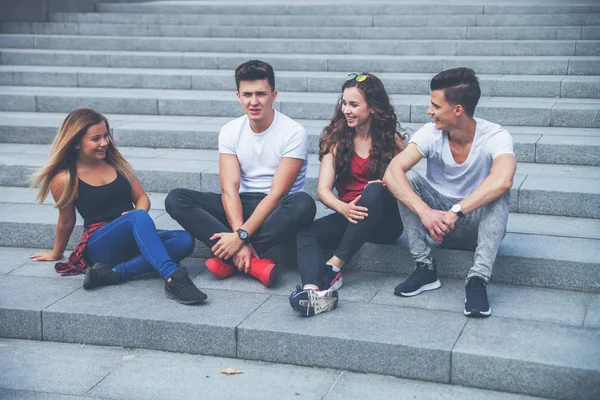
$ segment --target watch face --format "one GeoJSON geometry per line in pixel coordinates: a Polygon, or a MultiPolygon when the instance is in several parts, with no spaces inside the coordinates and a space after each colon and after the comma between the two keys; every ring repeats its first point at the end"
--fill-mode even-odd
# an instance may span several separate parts
{"type": "Polygon", "coordinates": [[[241,229],[237,231],[239,235],[240,239],[245,240],[248,238],[248,233],[244,230],[241,229]]]}
{"type": "Polygon", "coordinates": [[[460,204],[456,204],[452,206],[451,210],[455,213],[461,212],[462,208],[460,204]]]}

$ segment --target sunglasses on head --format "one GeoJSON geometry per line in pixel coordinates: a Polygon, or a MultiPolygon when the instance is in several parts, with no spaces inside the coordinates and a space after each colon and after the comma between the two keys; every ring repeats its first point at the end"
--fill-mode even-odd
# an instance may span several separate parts
{"type": "Polygon", "coordinates": [[[347,77],[347,81],[354,80],[352,79],[356,79],[357,82],[361,82],[365,81],[368,77],[367,75],[363,74],[350,73],[347,77]]]}

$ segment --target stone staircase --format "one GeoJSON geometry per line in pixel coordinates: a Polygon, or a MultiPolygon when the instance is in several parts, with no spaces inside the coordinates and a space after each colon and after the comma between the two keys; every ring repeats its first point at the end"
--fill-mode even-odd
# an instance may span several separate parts
{"type": "MultiPolygon", "coordinates": [[[[0,25],[0,337],[8,337],[154,349],[358,371],[558,399],[600,399],[600,5],[563,3],[491,5],[484,0],[464,5],[407,4],[401,1],[361,4],[327,2],[303,5],[282,1],[261,4],[187,1],[169,1],[127,4],[97,4],[97,13],[53,13],[47,23],[4,23],[0,25]],[[206,305],[187,308],[162,297],[162,282],[154,276],[89,292],[81,290],[82,277],[59,277],[49,263],[34,263],[26,258],[35,249],[52,247],[57,213],[50,198],[42,205],[34,205],[36,192],[28,189],[30,172],[45,163],[51,142],[67,112],[86,105],[108,115],[117,143],[135,168],[152,201],[151,214],[160,230],[178,228],[164,210],[164,196],[175,187],[219,191],[217,137],[221,125],[242,113],[235,97],[234,67],[254,57],[273,64],[279,93],[276,108],[305,125],[311,139],[307,191],[316,195],[318,135],[331,116],[346,73],[368,71],[380,76],[389,92],[402,125],[416,130],[427,120],[429,78],[443,69],[459,66],[473,67],[480,77],[483,94],[475,115],[505,125],[514,137],[518,168],[512,191],[508,232],[501,246],[489,292],[493,316],[486,320],[467,320],[462,314],[463,280],[472,261],[472,252],[435,249],[443,287],[439,290],[409,299],[395,297],[392,290],[413,268],[404,237],[390,246],[366,244],[345,271],[339,310],[309,319],[300,318],[290,307],[286,297],[300,281],[289,247],[275,248],[269,255],[286,263],[273,289],[239,275],[219,282],[202,266],[209,250],[199,243],[192,258],[184,261],[197,285],[210,295],[206,305]]],[[[81,235],[81,221],[69,241],[72,249],[81,235]]],[[[318,216],[330,212],[321,206],[318,216]]]]}

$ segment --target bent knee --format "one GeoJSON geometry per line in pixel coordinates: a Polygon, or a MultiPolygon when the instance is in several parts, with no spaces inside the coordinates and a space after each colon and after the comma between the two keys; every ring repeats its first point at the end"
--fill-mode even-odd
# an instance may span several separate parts
{"type": "Polygon", "coordinates": [[[171,215],[175,211],[179,208],[185,195],[185,191],[188,189],[181,188],[177,188],[170,191],[165,199],[164,203],[166,211],[171,215]]]}
{"type": "Polygon", "coordinates": [[[316,204],[314,199],[308,193],[304,192],[298,192],[291,195],[290,196],[293,201],[293,205],[292,210],[293,214],[297,216],[301,219],[307,219],[311,221],[313,220],[316,214],[316,204]]]}
{"type": "Polygon", "coordinates": [[[167,207],[172,206],[179,203],[181,200],[184,190],[183,188],[177,188],[172,190],[168,193],[168,194],[165,199],[165,206],[167,207]]]}
{"type": "Polygon", "coordinates": [[[378,197],[382,195],[385,190],[387,190],[385,186],[381,183],[377,182],[369,184],[363,189],[361,200],[362,199],[376,197],[378,197]]]}
{"type": "Polygon", "coordinates": [[[144,209],[134,209],[127,214],[125,214],[129,216],[133,219],[147,218],[151,218],[148,212],[144,209]]]}
{"type": "Polygon", "coordinates": [[[178,236],[184,256],[185,257],[189,256],[193,251],[195,246],[195,240],[192,234],[186,231],[177,231],[178,236]]]}

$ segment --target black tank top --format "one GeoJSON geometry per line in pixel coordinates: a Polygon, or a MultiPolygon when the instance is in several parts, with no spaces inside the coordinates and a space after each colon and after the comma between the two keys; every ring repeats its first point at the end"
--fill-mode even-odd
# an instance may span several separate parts
{"type": "Polygon", "coordinates": [[[126,178],[117,171],[117,177],[114,181],[102,186],[92,186],[79,179],[78,196],[74,205],[84,220],[84,225],[100,222],[110,222],[120,216],[123,212],[133,210],[133,206],[131,196],[131,185],[126,178]]]}

